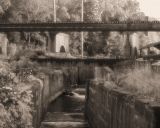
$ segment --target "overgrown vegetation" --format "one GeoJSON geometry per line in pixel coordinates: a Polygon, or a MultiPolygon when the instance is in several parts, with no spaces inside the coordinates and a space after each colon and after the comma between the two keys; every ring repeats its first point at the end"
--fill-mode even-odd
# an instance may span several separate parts
{"type": "Polygon", "coordinates": [[[122,69],[120,73],[119,71],[115,72],[115,77],[114,81],[116,84],[118,86],[133,93],[136,96],[142,98],[147,98],[155,101],[159,101],[160,97],[160,78],[159,74],[153,73],[148,67],[144,68],[124,69],[122,73],[122,69]]]}
{"type": "Polygon", "coordinates": [[[11,60],[10,63],[6,62],[0,61],[0,114],[0,128],[32,128],[33,118],[33,114],[32,116],[34,109],[33,98],[32,87],[38,85],[36,84],[41,84],[41,80],[37,77],[37,70],[36,64],[32,62],[23,54],[24,55],[18,56],[18,55],[11,60]]]}

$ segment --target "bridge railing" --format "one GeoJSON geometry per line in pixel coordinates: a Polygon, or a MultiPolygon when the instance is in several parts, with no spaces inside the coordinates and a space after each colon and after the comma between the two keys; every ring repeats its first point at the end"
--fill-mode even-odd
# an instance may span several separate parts
{"type": "Polygon", "coordinates": [[[114,22],[107,22],[109,23],[101,22],[68,22],[44,23],[0,23],[0,32],[17,31],[160,31],[160,21],[133,21],[129,22],[125,21],[121,22],[116,21],[114,22]]]}

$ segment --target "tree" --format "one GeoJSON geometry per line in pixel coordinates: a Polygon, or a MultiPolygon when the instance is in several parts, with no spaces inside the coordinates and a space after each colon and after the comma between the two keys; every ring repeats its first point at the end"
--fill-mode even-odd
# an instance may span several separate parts
{"type": "MultiPolygon", "coordinates": [[[[144,13],[141,13],[139,7],[139,3],[135,0],[101,0],[104,2],[100,2],[103,4],[103,11],[101,17],[103,22],[120,21],[135,21],[145,20],[145,16],[144,13]]],[[[129,39],[130,34],[127,32],[122,32],[124,33],[119,33],[119,36],[123,37],[127,40],[125,41],[123,40],[119,41],[113,38],[112,39],[113,43],[114,42],[118,41],[119,42],[115,44],[118,45],[113,47],[112,46],[111,51],[115,49],[114,48],[118,50],[117,48],[121,48],[120,47],[123,43],[124,42],[129,43],[124,45],[125,46],[127,46],[127,50],[129,45],[130,47],[131,45],[128,39],[129,39]]],[[[109,34],[109,36],[106,36],[106,40],[108,40],[112,35],[109,34]]],[[[120,54],[125,53],[121,50],[122,48],[118,51],[120,51],[120,54]]],[[[112,33],[113,35],[118,33],[112,33]]],[[[107,50],[109,50],[109,47],[107,47],[107,50]]],[[[123,50],[126,50],[124,47],[123,50]]]]}
{"type": "Polygon", "coordinates": [[[11,5],[11,1],[9,0],[1,0],[0,3],[0,16],[3,16],[7,10],[8,10],[11,5]]]}
{"type": "Polygon", "coordinates": [[[53,0],[44,0],[46,1],[40,0],[12,0],[12,6],[9,11],[9,22],[17,22],[15,23],[20,22],[46,22],[51,21],[53,20],[54,8],[53,4],[53,0]]]}
{"type": "MultiPolygon", "coordinates": [[[[123,21],[140,20],[144,19],[145,15],[139,11],[139,7],[138,3],[134,0],[87,0],[84,4],[84,21],[87,22],[98,22],[123,21]]],[[[2,13],[4,17],[5,14],[5,22],[41,22],[50,22],[54,21],[54,1],[52,0],[12,0],[11,2],[8,0],[1,0],[0,3],[0,16],[2,13]]],[[[94,32],[88,33],[88,32],[84,34],[86,48],[85,49],[85,53],[89,55],[104,54],[108,53],[105,49],[109,50],[109,47],[107,47],[109,41],[107,40],[111,37],[110,32],[94,32]],[[89,51],[90,48],[93,49],[89,51]]],[[[81,19],[81,1],[77,0],[56,0],[57,21],[61,22],[68,21],[80,21],[81,19]]],[[[71,37],[70,46],[71,52],[74,54],[80,54],[81,50],[81,40],[80,35],[81,34],[77,33],[70,32],[71,37]]],[[[56,33],[48,33],[47,35],[38,33],[40,35],[38,36],[32,36],[30,35],[35,35],[31,33],[32,34],[25,34],[30,36],[26,41],[30,42],[30,40],[37,40],[37,37],[42,38],[42,40],[45,35],[47,37],[49,41],[53,41],[52,38],[55,34],[56,33]]],[[[120,48],[121,43],[123,42],[119,42],[114,44],[118,45],[114,48],[120,48]]],[[[127,33],[118,33],[120,37],[124,35],[127,35],[127,33]]],[[[111,39],[116,41],[112,41],[114,42],[118,41],[115,39],[111,39]]],[[[24,39],[20,38],[25,41],[25,37],[24,39]]]]}
{"type": "Polygon", "coordinates": [[[99,0],[88,0],[85,4],[85,11],[84,20],[87,22],[96,22],[101,21],[101,15],[102,9],[100,8],[100,4],[99,0]]]}
{"type": "MultiPolygon", "coordinates": [[[[102,20],[103,22],[118,21],[123,21],[132,20],[134,17],[134,21],[137,18],[139,18],[139,14],[143,14],[140,12],[139,3],[135,0],[106,0],[108,1],[104,0],[103,1],[102,3],[104,4],[104,9],[102,13],[102,20]]],[[[141,15],[142,17],[140,18],[143,18],[143,15],[141,15]]]]}

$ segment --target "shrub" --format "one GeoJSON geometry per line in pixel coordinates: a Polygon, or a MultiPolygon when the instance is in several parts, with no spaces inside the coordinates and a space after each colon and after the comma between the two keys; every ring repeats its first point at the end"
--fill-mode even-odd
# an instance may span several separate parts
{"type": "Polygon", "coordinates": [[[3,128],[32,128],[32,113],[33,109],[32,100],[33,95],[32,97],[31,85],[24,83],[23,83],[18,80],[18,78],[14,72],[12,72],[11,66],[6,62],[0,62],[0,113],[1,111],[0,118],[0,127],[3,128]]]}
{"type": "Polygon", "coordinates": [[[139,97],[148,98],[154,100],[158,100],[160,97],[160,78],[159,74],[154,73],[148,68],[136,68],[132,69],[128,69],[123,72],[114,73],[117,74],[116,77],[115,81],[117,85],[127,90],[128,90],[134,94],[139,97]]]}

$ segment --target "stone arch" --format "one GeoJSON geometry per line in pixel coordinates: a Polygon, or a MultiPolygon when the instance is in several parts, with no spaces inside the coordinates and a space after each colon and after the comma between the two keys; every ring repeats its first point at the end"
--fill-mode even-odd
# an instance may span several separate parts
{"type": "Polygon", "coordinates": [[[60,53],[65,53],[66,51],[64,46],[62,45],[60,48],[60,53]]]}

